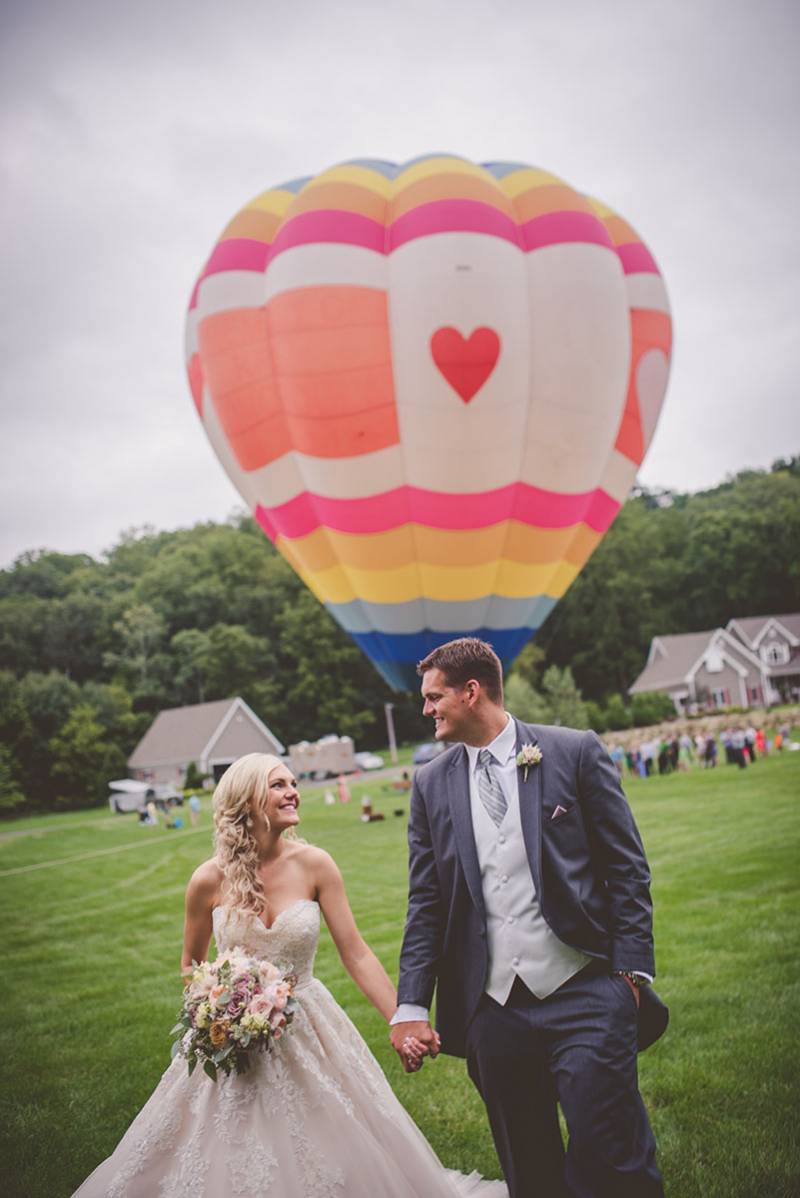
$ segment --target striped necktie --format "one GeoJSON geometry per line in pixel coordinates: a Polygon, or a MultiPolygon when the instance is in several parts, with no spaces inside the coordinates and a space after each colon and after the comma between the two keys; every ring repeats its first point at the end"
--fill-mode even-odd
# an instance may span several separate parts
{"type": "Polygon", "coordinates": [[[481,749],[478,754],[478,769],[477,780],[479,796],[486,810],[496,826],[500,825],[507,811],[507,802],[497,777],[492,767],[493,757],[488,749],[481,749]]]}

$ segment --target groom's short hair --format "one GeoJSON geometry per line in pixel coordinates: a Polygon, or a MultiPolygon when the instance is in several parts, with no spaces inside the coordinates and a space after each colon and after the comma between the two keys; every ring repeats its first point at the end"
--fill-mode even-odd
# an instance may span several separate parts
{"type": "Polygon", "coordinates": [[[474,637],[457,638],[436,648],[417,664],[416,671],[421,678],[427,670],[437,669],[442,672],[450,686],[464,686],[471,678],[479,682],[492,702],[499,705],[503,704],[503,675],[502,664],[490,644],[474,637]]]}

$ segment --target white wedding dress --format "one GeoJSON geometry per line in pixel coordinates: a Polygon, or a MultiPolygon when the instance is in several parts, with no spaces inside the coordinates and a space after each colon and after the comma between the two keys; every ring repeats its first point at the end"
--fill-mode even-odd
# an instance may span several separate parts
{"type": "Polygon", "coordinates": [[[300,900],[279,915],[270,930],[254,915],[223,906],[214,910],[214,932],[218,953],[240,946],[246,953],[291,967],[299,976],[296,994],[299,1005],[292,1027],[270,1053],[259,1054],[253,1068],[244,1075],[221,1076],[215,1084],[198,1068],[189,1078],[185,1059],[173,1059],[152,1095],[115,1150],[82,1185],[74,1198],[395,1198],[508,1198],[505,1184],[447,1171],[392,1091],[380,1067],[349,1018],[312,971],[320,929],[319,907],[313,900],[300,900]]]}

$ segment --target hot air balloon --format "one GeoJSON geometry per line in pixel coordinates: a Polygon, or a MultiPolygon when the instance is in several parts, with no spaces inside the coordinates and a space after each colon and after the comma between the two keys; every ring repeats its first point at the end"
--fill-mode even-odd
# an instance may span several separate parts
{"type": "Polygon", "coordinates": [[[633,228],[604,204],[580,193],[546,170],[509,162],[476,163],[439,153],[404,164],[360,159],[269,189],[247,204],[224,229],[194,287],[187,320],[187,369],[196,408],[217,455],[265,533],[393,688],[416,687],[415,663],[436,645],[461,634],[490,640],[506,667],[552,610],[613,522],[653,436],[665,392],[672,344],[667,293],[654,259],[633,228]]]}

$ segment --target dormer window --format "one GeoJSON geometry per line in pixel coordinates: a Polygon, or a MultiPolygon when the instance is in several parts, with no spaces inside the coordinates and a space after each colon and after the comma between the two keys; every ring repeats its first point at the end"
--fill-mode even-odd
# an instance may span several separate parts
{"type": "Polygon", "coordinates": [[[780,666],[788,663],[790,656],[789,646],[779,641],[774,641],[761,646],[760,651],[760,655],[763,662],[769,666],[780,666]]]}
{"type": "Polygon", "coordinates": [[[705,668],[708,673],[720,673],[724,667],[724,663],[722,655],[720,651],[716,646],[712,646],[706,653],[705,662],[705,668]]]}

